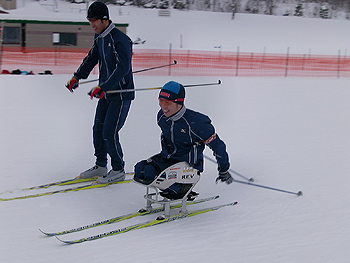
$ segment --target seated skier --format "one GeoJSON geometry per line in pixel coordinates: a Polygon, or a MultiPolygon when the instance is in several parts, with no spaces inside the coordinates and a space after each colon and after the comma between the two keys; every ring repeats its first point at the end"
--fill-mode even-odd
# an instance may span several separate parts
{"type": "MultiPolygon", "coordinates": [[[[159,94],[159,101],[160,109],[157,115],[157,122],[162,131],[161,138],[161,152],[145,160],[138,162],[134,168],[134,180],[147,185],[151,183],[162,171],[178,162],[186,162],[191,166],[201,172],[203,171],[203,152],[206,145],[212,150],[218,164],[218,169],[219,175],[216,180],[230,184],[234,181],[228,170],[230,166],[225,144],[216,133],[209,117],[205,115],[186,108],[184,104],[185,92],[184,86],[174,81],[170,81],[163,86],[159,94]]],[[[176,183],[159,193],[164,197],[171,199],[182,199],[188,190],[187,185],[176,183]]]]}

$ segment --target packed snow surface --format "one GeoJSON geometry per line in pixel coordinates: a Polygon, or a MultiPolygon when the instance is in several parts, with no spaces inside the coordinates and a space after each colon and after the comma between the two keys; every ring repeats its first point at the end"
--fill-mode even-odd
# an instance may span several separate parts
{"type": "MultiPolygon", "coordinates": [[[[345,78],[274,78],[150,76],[135,75],[136,86],[140,88],[159,86],[170,80],[191,84],[222,81],[221,86],[207,86],[187,89],[185,106],[210,116],[218,134],[226,142],[233,171],[255,179],[255,183],[293,192],[303,191],[302,196],[236,183],[229,185],[214,183],[217,173],[216,164],[205,162],[205,171],[195,189],[203,197],[220,195],[219,200],[188,207],[189,210],[238,201],[238,206],[223,208],[217,211],[157,226],[72,246],[63,245],[53,237],[44,237],[38,229],[51,232],[73,228],[136,211],[145,205],[143,186],[131,183],[102,188],[0,203],[0,262],[12,263],[63,262],[179,262],[292,263],[347,262],[350,255],[349,199],[350,177],[350,98],[349,80],[345,78]]],[[[72,94],[63,86],[72,75],[28,76],[1,75],[0,120],[0,198],[60,189],[56,186],[45,190],[22,191],[18,189],[74,177],[94,164],[91,129],[96,102],[86,95],[94,83],[82,85],[72,94]]],[[[306,29],[320,53],[328,53],[330,46],[347,49],[346,37],[335,33],[348,30],[348,22],[274,17],[250,16],[248,21],[241,24],[237,45],[255,48],[260,35],[253,35],[255,28],[269,20],[269,38],[262,37],[263,45],[283,47],[288,38],[292,39],[293,34],[280,29],[281,21],[297,32],[300,26],[306,29]],[[336,37],[327,36],[327,43],[321,44],[325,37],[321,28],[333,28],[336,37]],[[319,31],[310,30],[317,24],[319,31]]],[[[157,90],[138,92],[125,125],[120,134],[126,162],[126,171],[132,171],[135,163],[160,151],[160,131],[156,124],[157,102],[157,90]]],[[[190,34],[191,25],[183,29],[183,24],[175,25],[168,31],[162,31],[163,22],[177,17],[157,18],[157,28],[146,27],[153,19],[135,15],[135,21],[144,21],[134,25],[130,14],[130,35],[143,37],[139,28],[143,28],[150,48],[152,42],[166,46],[171,40],[167,39],[171,32],[178,36],[184,29],[190,34]]],[[[74,239],[105,232],[154,218],[154,216],[145,216],[64,236],[63,239],[74,239]]],[[[207,32],[204,21],[203,26],[197,25],[193,34],[199,34],[212,45],[214,34],[218,44],[230,46],[236,37],[226,38],[224,32],[207,32]]],[[[248,19],[243,15],[233,22],[226,14],[217,15],[219,25],[240,23],[240,19],[248,19]]],[[[292,41],[302,47],[306,40],[295,35],[292,41]]],[[[204,45],[203,41],[198,41],[198,50],[204,45]]],[[[210,149],[206,149],[205,154],[212,157],[210,149]]],[[[244,180],[234,174],[235,179],[244,180]]],[[[194,16],[198,12],[189,12],[194,16]]]]}

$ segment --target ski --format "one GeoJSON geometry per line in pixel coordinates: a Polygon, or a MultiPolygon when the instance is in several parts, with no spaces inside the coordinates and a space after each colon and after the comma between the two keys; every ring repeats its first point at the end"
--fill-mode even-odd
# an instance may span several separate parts
{"type": "MultiPolygon", "coordinates": [[[[153,208],[150,210],[141,211],[127,214],[120,216],[119,216],[98,222],[83,226],[71,229],[58,232],[52,232],[52,233],[41,231],[43,230],[39,229],[42,233],[48,236],[53,236],[62,235],[70,233],[72,233],[95,227],[114,223],[133,218],[138,216],[142,216],[146,215],[153,214],[164,211],[164,207],[156,207],[158,208],[153,208]]],[[[214,197],[210,197],[196,200],[187,202],[187,205],[190,205],[197,204],[217,199],[220,197],[218,196],[212,196],[214,197]]],[[[170,208],[172,209],[181,207],[181,203],[173,205],[170,208]]]]}
{"type": "Polygon", "coordinates": [[[54,191],[47,192],[35,194],[28,195],[22,196],[13,197],[9,198],[0,198],[0,201],[10,201],[14,200],[25,199],[43,196],[51,195],[59,193],[63,193],[77,191],[83,190],[90,189],[105,187],[112,184],[120,184],[132,182],[132,180],[124,180],[126,181],[122,181],[104,184],[89,184],[76,187],[67,188],[54,191]]]}
{"type": "Polygon", "coordinates": [[[78,178],[64,180],[50,183],[41,185],[34,186],[26,188],[9,191],[7,191],[0,193],[0,195],[8,193],[12,193],[16,191],[23,191],[30,190],[47,188],[51,186],[61,186],[86,182],[97,180],[98,177],[91,177],[93,178],[81,179],[76,179],[78,178]]]}
{"type": "MultiPolygon", "coordinates": [[[[2,192],[0,194],[11,193],[15,191],[22,191],[38,189],[48,188],[52,186],[63,186],[68,185],[81,183],[86,182],[91,182],[96,181],[98,177],[94,177],[82,179],[78,177],[71,179],[64,180],[50,183],[34,186],[16,190],[2,192]]],[[[125,174],[128,175],[132,175],[135,173],[131,172],[129,172],[125,174]]]]}
{"type": "MultiPolygon", "coordinates": [[[[67,185],[80,183],[85,182],[93,181],[97,180],[98,177],[94,177],[90,178],[82,179],[78,177],[61,181],[54,182],[46,184],[39,185],[21,189],[22,190],[31,190],[36,189],[47,188],[51,186],[62,186],[67,185]]],[[[128,175],[132,175],[135,173],[131,172],[129,172],[125,174],[128,175]]]]}
{"type": "Polygon", "coordinates": [[[232,202],[234,203],[230,203],[202,209],[195,210],[183,215],[181,214],[177,214],[161,220],[157,220],[157,219],[144,222],[118,229],[107,232],[92,236],[74,240],[63,240],[55,236],[58,240],[66,244],[73,244],[82,243],[87,241],[91,241],[99,239],[106,237],[115,235],[135,230],[149,227],[165,223],[174,221],[180,219],[186,218],[213,211],[215,211],[223,207],[236,205],[239,202],[232,202]]]}
{"type": "Polygon", "coordinates": [[[98,177],[91,177],[93,178],[79,179],[69,179],[46,184],[31,187],[20,189],[23,190],[29,190],[38,189],[47,188],[51,186],[62,186],[66,185],[75,184],[83,182],[87,182],[97,180],[98,177]]]}

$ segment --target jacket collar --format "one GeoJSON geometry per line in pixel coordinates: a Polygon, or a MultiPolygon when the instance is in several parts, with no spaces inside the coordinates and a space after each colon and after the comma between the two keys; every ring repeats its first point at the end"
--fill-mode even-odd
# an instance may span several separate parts
{"type": "Polygon", "coordinates": [[[114,23],[110,20],[109,22],[110,22],[108,26],[106,28],[102,33],[97,36],[99,37],[104,37],[112,31],[115,27],[114,23]]]}
{"type": "Polygon", "coordinates": [[[168,120],[175,121],[176,121],[182,118],[186,110],[186,107],[183,105],[181,109],[176,113],[168,118],[170,119],[168,120]]]}

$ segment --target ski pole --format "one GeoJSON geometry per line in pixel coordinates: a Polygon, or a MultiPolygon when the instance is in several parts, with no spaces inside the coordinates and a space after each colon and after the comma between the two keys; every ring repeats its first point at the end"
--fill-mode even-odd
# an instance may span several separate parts
{"type": "Polygon", "coordinates": [[[215,85],[219,85],[223,82],[220,80],[219,80],[215,83],[210,83],[196,84],[184,85],[184,87],[191,87],[204,86],[215,85]]]}
{"type": "MultiPolygon", "coordinates": [[[[161,68],[170,66],[178,64],[177,63],[177,62],[175,59],[174,62],[169,64],[159,66],[148,68],[143,69],[131,72],[133,73],[133,74],[142,72],[151,70],[161,68]]],[[[99,80],[97,79],[92,79],[94,80],[89,80],[80,82],[79,84],[84,84],[94,82],[99,80]]]]}
{"type": "MultiPolygon", "coordinates": [[[[241,174],[231,169],[229,169],[230,172],[250,182],[252,182],[255,180],[252,178],[248,178],[241,174]]],[[[210,161],[214,163],[215,163],[217,162],[213,159],[209,157],[204,155],[205,158],[210,161]]]]}
{"type": "MultiPolygon", "coordinates": [[[[293,194],[299,196],[303,195],[302,194],[302,191],[294,192],[284,190],[267,186],[262,185],[253,183],[251,183],[255,180],[252,178],[248,178],[238,173],[231,169],[229,169],[229,171],[247,180],[249,182],[238,180],[233,178],[233,181],[238,183],[250,185],[267,189],[272,190],[278,191],[286,193],[293,194]]],[[[215,163],[217,162],[213,159],[209,157],[204,155],[205,158],[215,163]]]]}
{"type": "Polygon", "coordinates": [[[233,180],[234,182],[250,185],[263,188],[267,189],[272,190],[278,191],[290,194],[293,194],[299,196],[303,195],[302,191],[294,192],[284,190],[280,189],[267,186],[257,184],[249,182],[242,181],[234,179],[233,180]]]}
{"type": "MultiPolygon", "coordinates": [[[[137,91],[149,90],[153,90],[162,89],[162,87],[153,87],[149,88],[138,88],[134,89],[116,90],[111,90],[106,92],[107,94],[116,93],[121,93],[137,91]]],[[[210,83],[196,84],[184,85],[184,87],[196,87],[201,86],[216,85],[220,85],[222,83],[221,80],[218,80],[218,81],[214,83],[210,83]]]]}
{"type": "Polygon", "coordinates": [[[161,68],[170,66],[178,64],[177,63],[177,62],[175,59],[174,62],[169,64],[158,66],[149,68],[143,69],[136,71],[132,72],[134,73],[138,73],[151,70],[161,68]]]}

